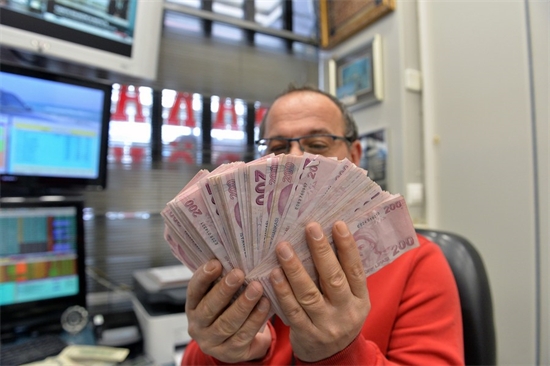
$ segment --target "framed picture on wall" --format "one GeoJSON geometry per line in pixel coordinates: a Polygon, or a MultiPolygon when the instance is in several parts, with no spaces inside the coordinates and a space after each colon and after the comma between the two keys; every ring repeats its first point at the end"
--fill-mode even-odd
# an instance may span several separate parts
{"type": "Polygon", "coordinates": [[[395,0],[319,0],[320,18],[319,24],[320,28],[320,39],[322,48],[328,49],[342,42],[395,9],[395,0]]]}
{"type": "Polygon", "coordinates": [[[380,185],[383,190],[387,190],[387,160],[388,148],[386,138],[386,133],[385,128],[368,133],[362,134],[358,138],[361,144],[362,150],[362,155],[360,163],[360,166],[368,171],[368,177],[380,185]]]}
{"type": "Polygon", "coordinates": [[[344,55],[335,55],[329,62],[329,91],[348,106],[355,107],[366,106],[383,100],[384,95],[383,90],[383,82],[382,78],[383,72],[382,41],[380,35],[376,35],[371,40],[362,46],[344,55]]]}

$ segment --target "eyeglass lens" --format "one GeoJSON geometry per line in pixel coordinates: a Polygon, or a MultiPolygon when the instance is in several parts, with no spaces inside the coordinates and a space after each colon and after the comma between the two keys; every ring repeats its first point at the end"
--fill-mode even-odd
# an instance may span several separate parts
{"type": "Polygon", "coordinates": [[[321,154],[331,150],[334,147],[336,140],[335,136],[324,136],[310,136],[297,139],[275,138],[268,140],[266,152],[275,154],[288,153],[291,147],[291,143],[294,141],[298,142],[301,150],[310,153],[317,154],[321,154]]]}

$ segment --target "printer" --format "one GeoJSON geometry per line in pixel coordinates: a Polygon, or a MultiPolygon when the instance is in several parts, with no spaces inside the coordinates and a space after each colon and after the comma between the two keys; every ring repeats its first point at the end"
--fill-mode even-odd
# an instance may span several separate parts
{"type": "Polygon", "coordinates": [[[178,265],[134,271],[133,276],[135,296],[132,301],[135,313],[142,331],[144,352],[157,365],[174,364],[176,349],[187,345],[191,339],[187,331],[187,318],[184,312],[187,288],[187,284],[193,274],[185,265],[178,265]]]}

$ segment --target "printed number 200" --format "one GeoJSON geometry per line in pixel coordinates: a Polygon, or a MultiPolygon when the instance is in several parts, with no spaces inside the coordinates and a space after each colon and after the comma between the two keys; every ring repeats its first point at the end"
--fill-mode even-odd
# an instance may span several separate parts
{"type": "Polygon", "coordinates": [[[384,207],[385,211],[386,215],[387,214],[396,209],[402,207],[402,205],[401,201],[397,201],[399,202],[392,203],[387,206],[384,207]]]}
{"type": "Polygon", "coordinates": [[[188,200],[184,205],[192,215],[193,217],[197,217],[198,215],[202,215],[202,212],[194,202],[193,200],[188,200]]]}
{"type": "Polygon", "coordinates": [[[398,245],[393,245],[389,248],[393,251],[393,256],[396,256],[403,250],[408,246],[411,246],[415,244],[415,242],[413,238],[409,236],[403,240],[399,241],[398,245]]]}

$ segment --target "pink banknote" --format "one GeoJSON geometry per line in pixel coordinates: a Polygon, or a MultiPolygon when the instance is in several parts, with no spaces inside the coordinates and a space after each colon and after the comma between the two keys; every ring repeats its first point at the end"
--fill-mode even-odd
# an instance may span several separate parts
{"type": "Polygon", "coordinates": [[[304,227],[311,221],[318,222],[324,229],[324,233],[332,244],[331,234],[333,223],[341,219],[347,223],[358,247],[366,276],[370,275],[408,251],[418,246],[417,237],[403,196],[390,194],[369,178],[366,171],[347,160],[339,160],[306,153],[302,156],[286,155],[269,155],[247,163],[239,162],[222,165],[211,172],[201,170],[166,206],[162,213],[165,223],[165,238],[175,256],[193,271],[210,259],[217,258],[221,262],[225,272],[240,267],[245,273],[247,282],[257,280],[263,284],[266,297],[270,300],[275,313],[285,320],[269,280],[270,272],[279,265],[274,250],[279,241],[287,241],[291,243],[309,275],[317,283],[317,272],[305,239],[304,227]]]}

